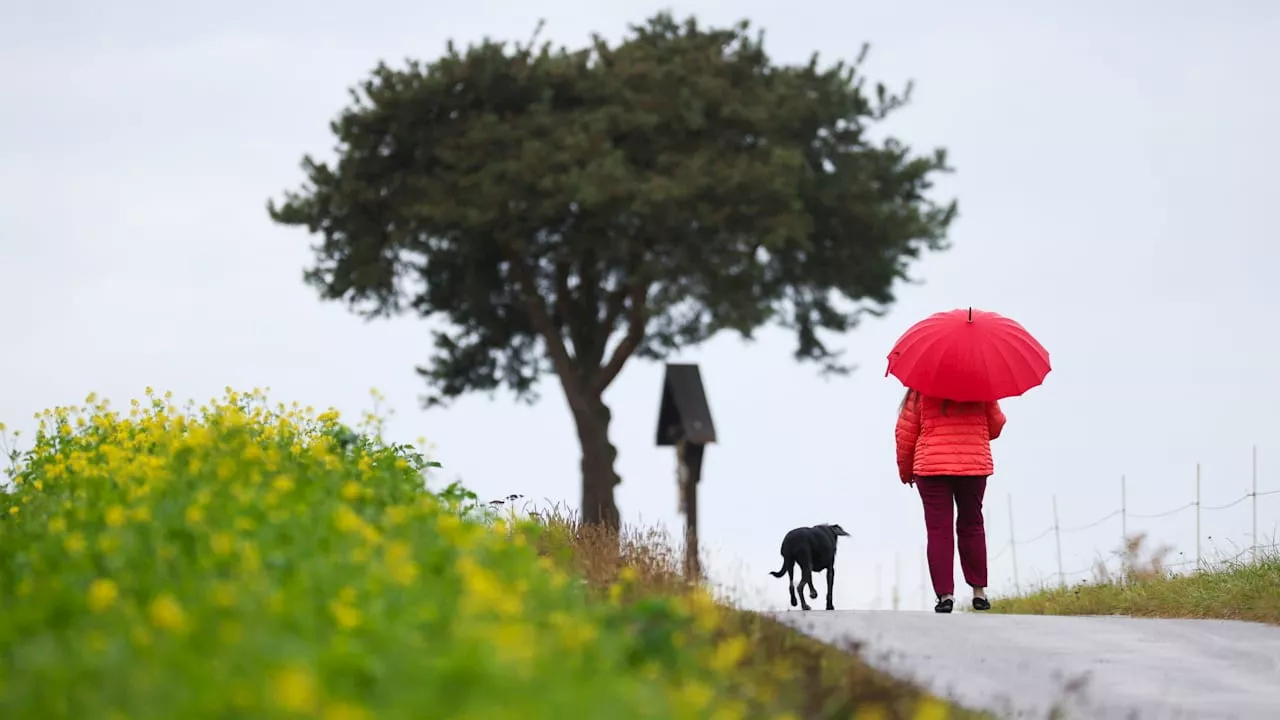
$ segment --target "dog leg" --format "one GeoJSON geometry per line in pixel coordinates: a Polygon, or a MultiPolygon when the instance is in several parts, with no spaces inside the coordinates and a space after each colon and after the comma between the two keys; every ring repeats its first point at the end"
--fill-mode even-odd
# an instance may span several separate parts
{"type": "Polygon", "coordinates": [[[834,610],[833,596],[834,578],[834,560],[831,566],[827,571],[827,583],[826,606],[826,610],[834,610]]]}
{"type": "Polygon", "coordinates": [[[786,568],[786,573],[788,577],[789,585],[790,601],[791,607],[796,607],[798,603],[794,577],[794,563],[788,560],[786,568]]]}
{"type": "Polygon", "coordinates": [[[817,595],[816,589],[814,589],[812,575],[812,562],[810,557],[806,554],[801,556],[798,560],[801,570],[800,593],[800,601],[802,609],[807,611],[811,609],[804,597],[804,590],[806,583],[810,588],[810,597],[816,599],[817,595]]]}

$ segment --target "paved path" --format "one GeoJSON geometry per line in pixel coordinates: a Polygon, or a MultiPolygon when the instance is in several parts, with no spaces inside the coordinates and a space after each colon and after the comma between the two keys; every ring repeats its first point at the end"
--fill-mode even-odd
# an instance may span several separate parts
{"type": "Polygon", "coordinates": [[[972,708],[996,711],[1001,717],[1046,718],[1055,704],[1064,708],[1066,718],[1162,720],[1168,718],[1280,720],[1280,628],[1236,621],[995,615],[964,612],[947,616],[926,612],[848,611],[774,612],[773,617],[831,644],[861,643],[859,653],[871,664],[972,708]]]}

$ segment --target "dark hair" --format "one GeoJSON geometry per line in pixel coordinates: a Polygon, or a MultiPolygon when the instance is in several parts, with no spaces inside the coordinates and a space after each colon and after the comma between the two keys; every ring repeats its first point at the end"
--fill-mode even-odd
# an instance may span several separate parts
{"type": "Polygon", "coordinates": [[[908,401],[911,401],[914,409],[915,403],[917,403],[920,396],[919,392],[909,388],[908,387],[899,406],[899,413],[906,407],[908,401]]]}
{"type": "MultiPolygon", "coordinates": [[[[948,409],[954,405],[963,409],[971,409],[984,404],[979,402],[959,402],[946,399],[941,399],[941,414],[945,416],[948,414],[948,409]]],[[[923,396],[919,391],[908,388],[905,393],[899,407],[899,413],[911,402],[913,409],[923,396]]]]}
{"type": "Polygon", "coordinates": [[[947,415],[948,408],[953,405],[964,410],[972,410],[984,405],[984,403],[977,401],[968,401],[962,402],[943,399],[941,403],[941,412],[943,416],[947,415]]]}

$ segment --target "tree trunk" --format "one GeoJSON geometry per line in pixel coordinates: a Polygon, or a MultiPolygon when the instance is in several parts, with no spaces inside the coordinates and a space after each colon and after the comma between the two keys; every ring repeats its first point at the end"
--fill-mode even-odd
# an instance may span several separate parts
{"type": "Polygon", "coordinates": [[[570,406],[576,423],[582,455],[581,460],[582,490],[581,512],[582,520],[587,524],[607,526],[615,530],[620,528],[620,514],[614,499],[614,489],[622,480],[613,468],[617,451],[610,441],[608,433],[611,419],[611,412],[599,397],[570,398],[570,406]]]}

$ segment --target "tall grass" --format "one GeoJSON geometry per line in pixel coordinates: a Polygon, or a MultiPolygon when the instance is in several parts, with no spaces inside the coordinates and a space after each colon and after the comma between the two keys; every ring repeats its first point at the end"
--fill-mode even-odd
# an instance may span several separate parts
{"type": "Polygon", "coordinates": [[[1064,588],[1046,588],[1024,596],[1002,599],[992,607],[997,612],[1019,614],[1084,615],[1124,615],[1148,617],[1233,619],[1280,624],[1280,555],[1270,549],[1255,560],[1247,554],[1214,562],[1204,569],[1184,574],[1173,573],[1167,562],[1170,547],[1147,548],[1147,536],[1139,534],[1127,539],[1120,551],[1121,565],[1119,571],[1110,571],[1101,563],[1096,567],[1093,580],[1064,588]]]}

